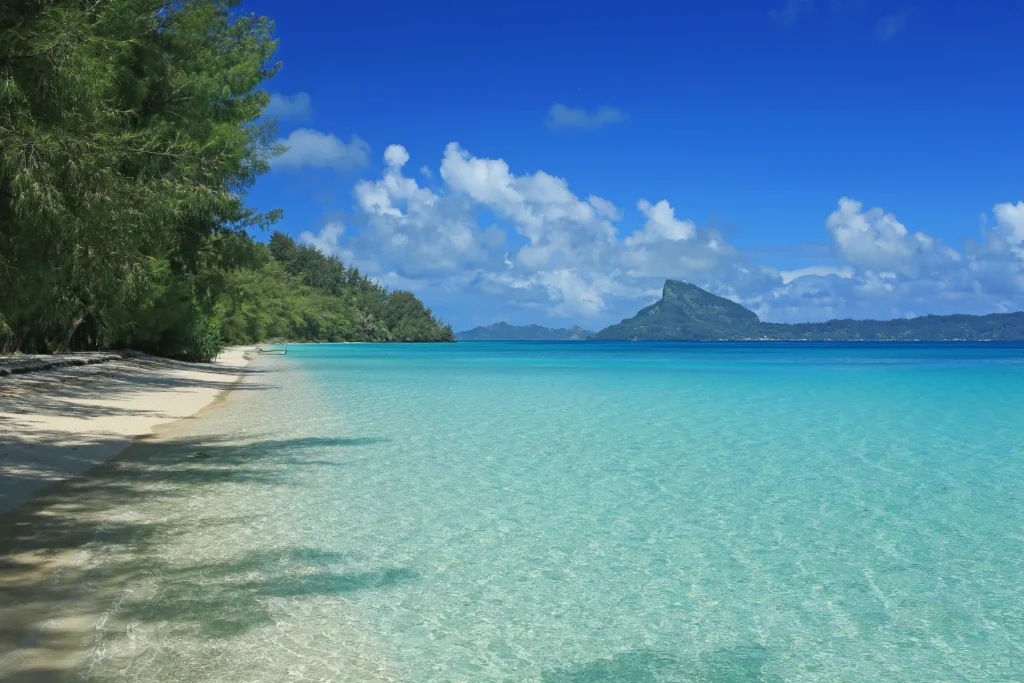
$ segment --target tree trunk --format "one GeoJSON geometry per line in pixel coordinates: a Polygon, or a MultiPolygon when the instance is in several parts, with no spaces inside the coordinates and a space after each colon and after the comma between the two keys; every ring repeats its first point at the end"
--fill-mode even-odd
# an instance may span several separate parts
{"type": "Polygon", "coordinates": [[[84,317],[77,317],[72,321],[65,339],[62,345],[58,350],[57,353],[62,353],[66,352],[71,342],[73,335],[84,320],[84,317]]]}
{"type": "Polygon", "coordinates": [[[15,353],[20,353],[21,348],[29,334],[30,333],[26,330],[18,337],[12,352],[15,353]]]}

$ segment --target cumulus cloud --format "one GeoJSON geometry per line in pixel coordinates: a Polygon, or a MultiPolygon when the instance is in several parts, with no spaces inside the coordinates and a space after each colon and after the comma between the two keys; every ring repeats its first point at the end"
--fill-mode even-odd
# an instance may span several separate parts
{"type": "Polygon", "coordinates": [[[518,251],[515,261],[530,269],[573,266],[582,259],[592,258],[615,240],[616,229],[608,216],[608,210],[615,214],[614,207],[598,198],[598,210],[593,203],[581,200],[570,191],[565,180],[541,171],[520,176],[512,174],[505,160],[475,157],[456,143],[450,143],[446,148],[441,166],[441,177],[451,189],[496,212],[512,222],[529,243],[518,251]]]}
{"type": "Polygon", "coordinates": [[[385,149],[384,158],[386,164],[389,168],[400,169],[408,162],[410,157],[406,149],[400,145],[392,144],[385,149]]]}
{"type": "Polygon", "coordinates": [[[350,253],[360,267],[377,272],[393,272],[396,277],[415,278],[450,276],[500,261],[500,250],[505,240],[504,232],[495,228],[479,228],[471,206],[459,196],[440,196],[403,174],[403,169],[411,157],[402,145],[389,145],[384,152],[385,171],[381,179],[360,181],[354,190],[356,204],[367,222],[343,243],[332,239],[341,232],[323,234],[333,227],[329,224],[318,234],[302,235],[306,243],[326,246],[328,253],[350,253]]]}
{"type": "Polygon", "coordinates": [[[610,201],[592,194],[586,199],[595,209],[600,214],[612,221],[619,221],[622,217],[622,212],[610,201]]]}
{"type": "Polygon", "coordinates": [[[917,274],[923,269],[941,268],[946,265],[960,260],[960,255],[954,250],[944,246],[923,232],[912,233],[890,213],[886,213],[880,207],[864,211],[861,202],[844,197],[839,202],[839,206],[827,219],[826,226],[831,234],[839,257],[853,266],[878,271],[890,270],[912,276],[917,274]]]}
{"type": "Polygon", "coordinates": [[[765,297],[766,309],[774,319],[791,321],[835,317],[892,317],[928,313],[984,313],[1024,308],[1024,251],[1021,247],[1024,203],[1001,203],[992,208],[996,226],[983,232],[980,242],[967,242],[961,251],[946,246],[925,232],[911,232],[891,214],[878,207],[865,211],[861,203],[844,197],[826,222],[840,266],[818,266],[780,273],[784,283],[765,297]]]}
{"type": "Polygon", "coordinates": [[[578,269],[562,268],[525,274],[499,273],[482,273],[474,284],[495,297],[515,301],[520,307],[536,309],[548,315],[569,318],[591,318],[607,313],[610,301],[629,304],[645,298],[648,303],[660,297],[661,285],[645,288],[615,275],[578,269]]]}
{"type": "Polygon", "coordinates": [[[345,230],[344,225],[338,222],[328,222],[319,233],[314,233],[307,231],[302,232],[299,237],[300,242],[314,246],[322,252],[329,255],[339,255],[342,251],[340,244],[340,240],[345,230]]]}
{"type": "Polygon", "coordinates": [[[354,134],[347,143],[332,134],[304,128],[293,131],[288,137],[278,141],[288,149],[272,161],[273,168],[289,169],[310,168],[328,168],[341,171],[346,171],[365,166],[368,162],[369,144],[354,134]]]}
{"type": "Polygon", "coordinates": [[[566,269],[560,269],[549,272],[539,273],[537,279],[548,290],[550,298],[556,302],[555,311],[562,309],[571,314],[577,312],[587,315],[594,315],[602,311],[604,305],[600,283],[588,282],[578,271],[566,269]]]}
{"type": "Polygon", "coordinates": [[[618,107],[602,106],[592,111],[581,108],[572,108],[556,102],[550,109],[546,121],[547,126],[554,129],[596,129],[608,125],[621,122],[625,119],[625,114],[618,107]]]}
{"type": "Polygon", "coordinates": [[[700,230],[693,221],[678,219],[672,206],[664,199],[654,203],[641,199],[636,206],[646,219],[645,223],[618,244],[615,262],[620,265],[625,276],[654,285],[667,278],[683,279],[703,286],[716,282],[724,284],[718,293],[737,296],[739,292],[747,290],[751,281],[767,276],[777,279],[777,275],[751,263],[744,255],[727,243],[717,231],[709,229],[700,230]]]}
{"type": "Polygon", "coordinates": [[[293,119],[302,120],[308,119],[312,113],[312,109],[310,96],[304,91],[291,96],[273,93],[264,114],[269,117],[281,120],[293,119]]]}
{"type": "Polygon", "coordinates": [[[638,203],[638,209],[648,218],[643,228],[626,239],[626,244],[630,246],[655,242],[664,240],[677,241],[691,239],[696,233],[696,227],[692,221],[680,221],[675,218],[675,211],[665,199],[653,205],[645,199],[641,199],[638,203]]]}
{"type": "Polygon", "coordinates": [[[1008,243],[1016,246],[1024,243],[1024,201],[1019,201],[1015,204],[1009,203],[996,204],[993,211],[999,230],[1008,243]]]}
{"type": "Polygon", "coordinates": [[[822,219],[822,234],[831,240],[831,260],[822,252],[822,262],[780,270],[758,263],[757,256],[731,245],[722,234],[686,218],[666,199],[638,199],[636,215],[628,217],[608,199],[573,191],[568,181],[540,170],[516,173],[502,158],[477,157],[456,142],[445,147],[440,163],[440,188],[430,190],[404,173],[411,160],[406,148],[392,144],[384,150],[381,176],[358,182],[354,189],[356,216],[350,224],[328,223],[317,232],[304,232],[299,238],[382,279],[440,299],[488,301],[503,316],[513,307],[535,311],[536,318],[560,316],[599,326],[629,315],[658,298],[664,278],[684,279],[749,307],[769,321],[823,320],[832,317],[895,317],[917,313],[986,312],[1024,307],[1024,201],[993,206],[991,225],[960,249],[950,248],[924,230],[911,230],[892,213],[847,197],[840,198],[835,209],[822,219]]]}

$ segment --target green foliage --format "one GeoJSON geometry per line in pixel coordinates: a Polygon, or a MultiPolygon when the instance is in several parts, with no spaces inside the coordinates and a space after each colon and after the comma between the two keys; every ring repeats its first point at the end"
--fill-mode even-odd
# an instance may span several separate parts
{"type": "Polygon", "coordinates": [[[221,324],[216,318],[203,316],[200,314],[193,318],[188,341],[181,355],[185,360],[196,362],[209,362],[216,358],[223,346],[221,335],[221,324]]]}
{"type": "Polygon", "coordinates": [[[104,328],[93,335],[102,338],[106,321],[122,318],[143,296],[150,260],[166,258],[185,268],[218,232],[242,229],[270,218],[254,214],[243,206],[243,191],[267,168],[269,128],[257,122],[268,97],[258,86],[276,68],[265,66],[275,47],[267,19],[232,16],[231,0],[190,0],[167,4],[144,0],[13,0],[0,7],[0,278],[0,317],[14,330],[19,343],[41,350],[61,350],[80,326],[104,328]]]}
{"type": "Polygon", "coordinates": [[[665,284],[663,298],[630,318],[602,330],[591,338],[597,340],[667,341],[672,340],[861,341],[1015,341],[1024,339],[1024,313],[996,314],[981,316],[964,315],[930,316],[882,321],[870,320],[833,320],[822,323],[781,324],[760,322],[755,313],[735,303],[690,284],[669,280],[665,284]]]}
{"type": "Polygon", "coordinates": [[[0,351],[44,351],[126,345],[181,358],[210,359],[223,341],[259,341],[271,336],[299,338],[407,339],[445,336],[428,312],[396,298],[390,318],[388,303],[394,295],[309,248],[283,245],[293,253],[271,256],[249,238],[247,228],[270,226],[278,214],[258,214],[245,205],[245,194],[276,152],[272,124],[261,118],[270,96],[259,86],[278,69],[270,60],[276,47],[269,19],[238,13],[239,0],[101,0],[3,0],[0,4],[0,351]]]}
{"type": "Polygon", "coordinates": [[[223,337],[227,343],[251,343],[269,339],[321,342],[362,341],[373,342],[404,341],[453,341],[451,326],[441,324],[413,294],[403,291],[389,292],[354,268],[346,268],[336,257],[326,256],[313,247],[298,245],[283,233],[273,233],[268,246],[253,245],[257,267],[238,269],[228,275],[219,309],[223,324],[223,337]]]}

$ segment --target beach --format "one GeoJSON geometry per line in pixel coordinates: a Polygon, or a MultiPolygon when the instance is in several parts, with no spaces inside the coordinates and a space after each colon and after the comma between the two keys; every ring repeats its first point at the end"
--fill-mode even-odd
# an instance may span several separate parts
{"type": "Polygon", "coordinates": [[[149,437],[158,426],[197,415],[245,375],[251,348],[234,346],[221,353],[216,362],[207,366],[145,356],[11,376],[0,378],[0,515],[14,509],[44,488],[78,474],[123,452],[135,439],[149,437]]]}
{"type": "Polygon", "coordinates": [[[121,505],[140,494],[132,479],[133,463],[149,474],[160,469],[158,454],[195,455],[194,450],[174,438],[188,422],[206,414],[226,399],[229,391],[258,372],[249,367],[254,347],[229,347],[212,364],[196,364],[140,355],[95,363],[0,377],[0,600],[0,681],[64,681],[80,675],[96,645],[97,628],[109,620],[110,607],[127,579],[108,558],[101,577],[91,573],[90,547],[104,534],[119,528],[124,549],[131,555],[140,537],[110,519],[111,511],[122,515],[121,505]],[[132,451],[131,464],[112,462],[132,451]]]}

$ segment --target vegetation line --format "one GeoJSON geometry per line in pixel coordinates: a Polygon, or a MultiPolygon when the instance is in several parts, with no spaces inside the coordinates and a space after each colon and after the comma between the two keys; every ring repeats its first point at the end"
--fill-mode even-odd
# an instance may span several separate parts
{"type": "Polygon", "coordinates": [[[240,0],[188,0],[157,4],[150,0],[107,0],[101,4],[74,0],[6,0],[0,4],[0,353],[130,348],[188,360],[211,361],[225,344],[245,344],[280,337],[301,341],[451,341],[454,335],[411,292],[391,292],[338,260],[275,233],[269,246],[251,238],[252,229],[267,229],[280,218],[280,211],[260,213],[246,206],[246,193],[281,149],[275,145],[275,122],[262,116],[270,98],[262,86],[280,67],[271,60],[277,45],[270,19],[240,12],[240,0]]]}

